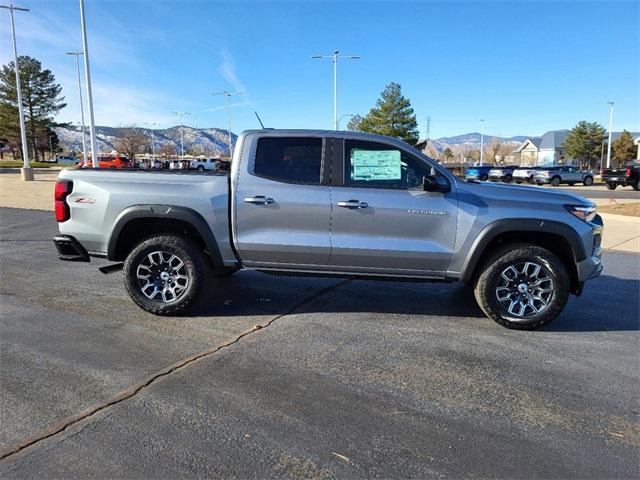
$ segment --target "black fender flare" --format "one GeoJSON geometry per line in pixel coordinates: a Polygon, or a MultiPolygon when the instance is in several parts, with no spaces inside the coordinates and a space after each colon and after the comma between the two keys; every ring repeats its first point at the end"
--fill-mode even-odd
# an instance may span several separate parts
{"type": "Polygon", "coordinates": [[[568,242],[574,257],[575,262],[581,261],[588,256],[580,236],[575,230],[568,225],[560,222],[542,219],[520,218],[498,220],[488,225],[478,234],[470,248],[461,270],[461,281],[466,282],[470,281],[479,261],[488,245],[500,234],[511,232],[517,232],[548,233],[557,235],[562,237],[568,242]]]}
{"type": "Polygon", "coordinates": [[[136,205],[128,207],[119,214],[110,233],[108,242],[107,257],[110,260],[115,260],[115,256],[118,239],[123,229],[129,222],[141,219],[151,218],[180,220],[189,224],[195,228],[204,241],[214,267],[223,267],[224,263],[219,249],[218,244],[212,231],[208,224],[201,214],[191,208],[176,206],[152,204],[147,204],[143,205],[136,205]]]}

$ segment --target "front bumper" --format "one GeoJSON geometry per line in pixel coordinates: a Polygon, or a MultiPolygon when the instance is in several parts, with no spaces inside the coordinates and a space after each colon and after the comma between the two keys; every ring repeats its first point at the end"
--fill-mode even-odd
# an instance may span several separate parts
{"type": "Polygon", "coordinates": [[[75,261],[90,262],[89,255],[85,248],[73,237],[68,235],[57,235],[52,238],[58,252],[59,259],[66,261],[75,261]]]}
{"type": "Polygon", "coordinates": [[[602,236],[604,227],[601,216],[597,215],[591,223],[593,226],[592,244],[590,256],[577,263],[577,273],[579,282],[581,282],[598,277],[602,273],[604,265],[601,258],[603,250],[601,246],[602,236]]]}

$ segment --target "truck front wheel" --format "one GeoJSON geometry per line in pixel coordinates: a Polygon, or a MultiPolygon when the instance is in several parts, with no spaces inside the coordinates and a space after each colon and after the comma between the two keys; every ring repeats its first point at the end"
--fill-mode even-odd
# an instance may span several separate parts
{"type": "Polygon", "coordinates": [[[474,294],[478,304],[486,315],[501,325],[510,329],[530,330],[542,327],[555,319],[563,310],[568,299],[570,287],[569,276],[566,267],[556,256],[546,249],[531,244],[510,244],[494,253],[483,265],[474,287],[474,294]]]}
{"type": "Polygon", "coordinates": [[[125,286],[132,300],[143,309],[157,315],[177,314],[185,310],[195,301],[197,296],[205,287],[207,275],[205,260],[201,251],[193,242],[182,236],[170,234],[158,234],[145,239],[134,248],[125,260],[123,274],[125,286]]]}

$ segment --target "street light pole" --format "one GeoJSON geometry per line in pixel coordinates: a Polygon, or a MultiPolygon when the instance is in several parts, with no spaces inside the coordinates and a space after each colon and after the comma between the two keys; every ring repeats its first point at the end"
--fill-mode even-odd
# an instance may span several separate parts
{"type": "Polygon", "coordinates": [[[11,5],[6,6],[2,5],[0,8],[9,10],[13,44],[13,48],[15,67],[17,98],[21,135],[23,162],[23,166],[21,170],[21,177],[23,181],[33,181],[33,172],[30,166],[28,151],[28,147],[26,139],[26,130],[24,118],[23,105],[18,59],[13,11],[17,11],[28,12],[28,9],[11,5]]]}
{"type": "Polygon", "coordinates": [[[342,114],[338,119],[337,124],[337,128],[335,129],[339,130],[340,120],[341,122],[342,118],[349,117],[353,117],[356,115],[354,114],[342,114]]]}
{"type": "Polygon", "coordinates": [[[484,124],[485,120],[484,119],[480,119],[481,125],[481,137],[480,158],[480,166],[484,165],[483,164],[484,154],[484,124]]]}
{"type": "Polygon", "coordinates": [[[91,85],[90,70],[88,46],[86,31],[86,22],[84,8],[84,0],[79,0],[80,8],[81,26],[84,60],[85,78],[87,91],[88,103],[90,134],[90,142],[92,158],[92,166],[94,169],[99,167],[98,151],[96,142],[95,127],[93,103],[91,85]]]}
{"type": "Polygon", "coordinates": [[[81,52],[67,52],[67,55],[71,55],[75,56],[77,69],[77,74],[79,93],[79,98],[81,118],[81,131],[83,154],[83,165],[86,167],[88,163],[86,145],[83,103],[81,82],[81,78],[79,60],[79,56],[84,54],[81,52]]]}
{"type": "Polygon", "coordinates": [[[184,158],[184,151],[183,134],[183,130],[184,124],[183,120],[184,116],[187,116],[191,114],[188,112],[172,112],[174,113],[179,117],[181,124],[180,132],[181,146],[181,157],[184,158]]]}
{"type": "Polygon", "coordinates": [[[147,123],[143,124],[149,127],[151,134],[151,145],[152,155],[155,160],[155,136],[154,129],[152,129],[156,126],[159,126],[159,123],[155,122],[151,123],[147,123]]]}
{"type": "Polygon", "coordinates": [[[335,50],[331,55],[315,55],[310,58],[314,59],[331,58],[333,66],[333,129],[338,130],[337,98],[337,67],[338,59],[341,58],[353,59],[353,60],[362,58],[360,56],[350,55],[339,55],[339,50],[335,50]]]}
{"type": "Polygon", "coordinates": [[[244,92],[229,92],[225,90],[225,91],[213,93],[212,95],[224,95],[226,98],[226,106],[228,121],[228,134],[229,150],[229,154],[230,160],[233,156],[232,143],[231,126],[230,103],[230,97],[233,95],[244,95],[244,92]]]}
{"type": "Polygon", "coordinates": [[[610,168],[611,149],[612,131],[612,123],[614,103],[615,102],[611,101],[606,103],[610,106],[609,119],[608,136],[607,155],[607,168],[610,168]]]}

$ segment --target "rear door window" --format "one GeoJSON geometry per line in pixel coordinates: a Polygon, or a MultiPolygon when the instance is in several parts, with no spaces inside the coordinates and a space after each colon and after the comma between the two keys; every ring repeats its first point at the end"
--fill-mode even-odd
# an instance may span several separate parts
{"type": "Polygon", "coordinates": [[[305,138],[295,137],[291,138],[267,137],[258,139],[254,168],[254,174],[258,176],[287,183],[307,184],[320,185],[322,157],[322,138],[305,138]]]}

